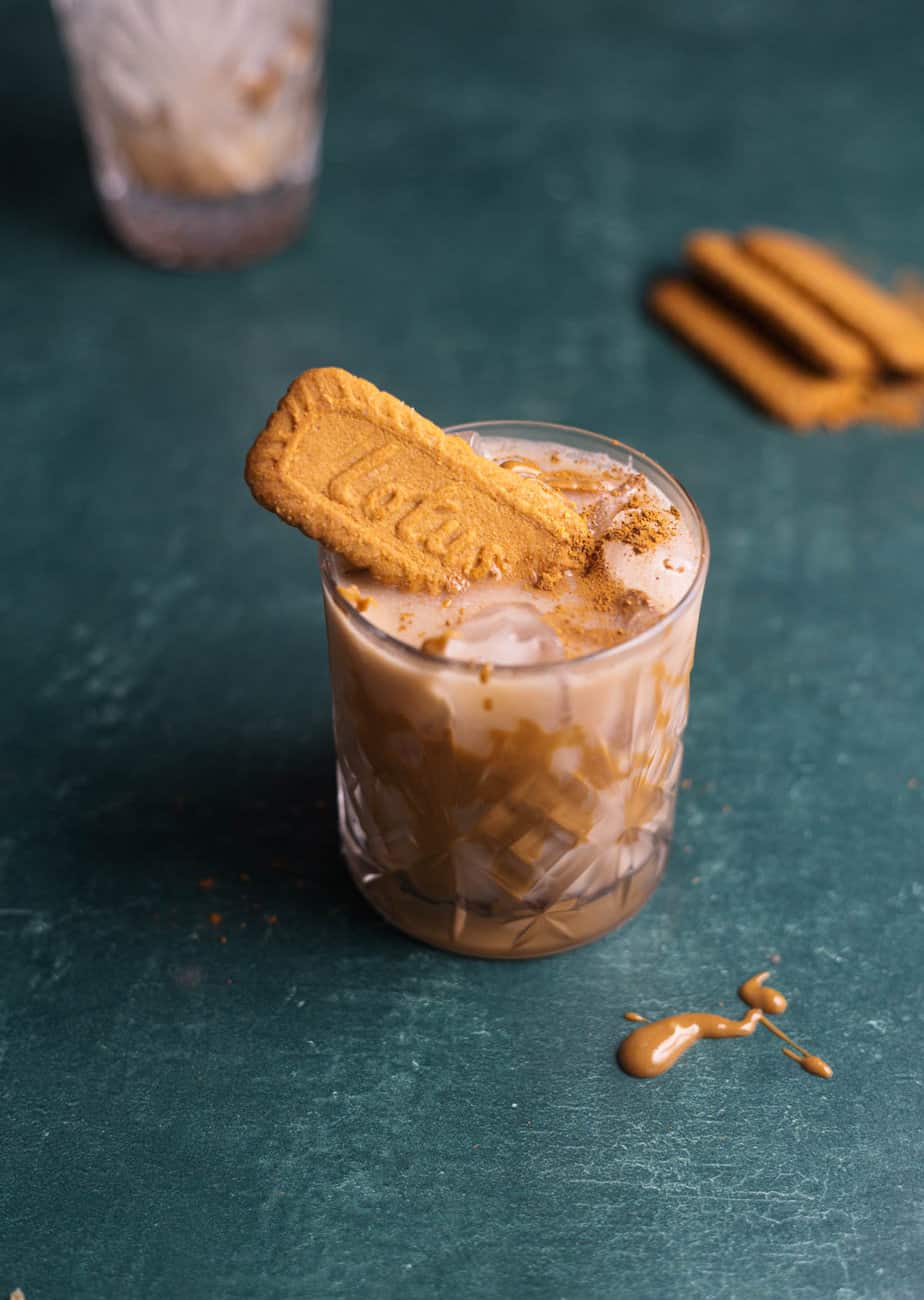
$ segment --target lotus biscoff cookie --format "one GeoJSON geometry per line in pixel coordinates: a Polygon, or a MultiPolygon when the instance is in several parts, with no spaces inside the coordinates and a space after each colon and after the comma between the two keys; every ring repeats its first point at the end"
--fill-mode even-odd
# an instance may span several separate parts
{"type": "Polygon", "coordinates": [[[715,231],[699,231],[690,236],[685,243],[685,253],[695,272],[738,305],[754,315],[794,351],[822,370],[830,373],[871,375],[877,368],[877,356],[865,341],[844,327],[787,281],[740,246],[731,236],[715,231]]]}
{"type": "Polygon", "coordinates": [[[772,414],[798,431],[818,425],[837,428],[850,420],[855,413],[864,390],[863,380],[855,376],[823,376],[804,369],[770,344],[693,283],[677,277],[659,281],[648,294],[651,311],[759,401],[772,414]]]}
{"type": "Polygon", "coordinates": [[[898,299],[859,274],[824,247],[803,237],[779,230],[755,229],[745,233],[741,240],[746,250],[867,342],[890,369],[910,375],[924,374],[924,324],[898,299]]]}
{"type": "Polygon", "coordinates": [[[450,436],[393,396],[338,368],[307,370],[293,382],[247,457],[246,479],[258,502],[381,581],[413,590],[448,591],[487,574],[536,581],[561,572],[587,550],[591,538],[586,523],[572,505],[538,481],[524,479],[477,455],[462,439],[450,436]]]}

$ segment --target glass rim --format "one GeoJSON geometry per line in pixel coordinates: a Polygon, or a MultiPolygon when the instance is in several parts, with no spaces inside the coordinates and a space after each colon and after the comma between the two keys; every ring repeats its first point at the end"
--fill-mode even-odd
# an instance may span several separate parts
{"type": "MultiPolygon", "coordinates": [[[[490,664],[491,676],[512,677],[582,666],[626,656],[652,641],[667,627],[677,622],[682,615],[702,595],[710,559],[710,541],[704,518],[692,496],[678,479],[647,454],[617,439],[577,427],[542,421],[512,419],[467,422],[445,427],[443,431],[446,435],[510,428],[574,435],[614,447],[652,468],[670,484],[685,505],[699,530],[701,541],[699,564],[690,585],[676,604],[648,628],[623,642],[579,656],[529,664],[490,664]]],[[[333,571],[336,553],[319,543],[320,565],[323,590],[343,614],[388,649],[410,658],[411,662],[427,665],[428,670],[477,674],[484,665],[480,661],[456,660],[428,653],[403,641],[375,625],[339,592],[333,571]]]]}

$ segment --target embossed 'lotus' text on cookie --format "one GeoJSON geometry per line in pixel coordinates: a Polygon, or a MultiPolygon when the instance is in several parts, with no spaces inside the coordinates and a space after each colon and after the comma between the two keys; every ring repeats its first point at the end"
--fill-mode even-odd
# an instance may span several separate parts
{"type": "Polygon", "coordinates": [[[467,578],[483,577],[492,571],[503,571],[509,567],[509,560],[503,549],[495,543],[481,541],[464,520],[464,503],[453,484],[438,489],[428,496],[420,497],[392,480],[400,470],[401,448],[395,444],[384,443],[362,453],[344,469],[334,474],[326,489],[332,499],[354,510],[371,524],[389,524],[393,529],[396,537],[440,559],[467,578]]]}
{"type": "Polygon", "coordinates": [[[293,383],[248,456],[247,480],[257,499],[284,519],[382,580],[414,589],[437,590],[489,575],[536,578],[574,562],[588,544],[589,532],[577,511],[543,484],[525,480],[476,455],[463,440],[449,437],[398,400],[341,370],[326,369],[306,372],[293,383]]]}
{"type": "MultiPolygon", "coordinates": [[[[448,567],[466,579],[473,579],[509,569],[509,558],[500,545],[480,539],[464,519],[464,502],[454,484],[448,484],[422,497],[400,482],[403,466],[402,446],[393,442],[382,441],[378,445],[368,443],[341,468],[337,468],[327,483],[326,491],[331,500],[347,507],[371,525],[385,525],[392,530],[396,538],[445,562],[448,567]]],[[[299,453],[309,449],[293,439],[281,464],[281,470],[291,490],[297,493],[301,488],[299,453]]]]}

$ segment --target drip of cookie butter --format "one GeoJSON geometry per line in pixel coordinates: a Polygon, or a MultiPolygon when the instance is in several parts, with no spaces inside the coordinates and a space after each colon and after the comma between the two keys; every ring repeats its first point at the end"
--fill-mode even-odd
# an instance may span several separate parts
{"type": "MultiPolygon", "coordinates": [[[[630,488],[643,488],[644,476],[615,464],[604,470],[588,471],[572,466],[561,469],[546,469],[530,457],[508,457],[500,462],[501,468],[517,472],[523,477],[534,478],[560,493],[617,493],[630,488]]],[[[559,463],[556,458],[552,463],[559,463]]]]}
{"type": "Polygon", "coordinates": [[[749,1006],[760,1009],[770,1014],[782,1014],[787,1010],[788,1004],[787,1000],[781,992],[765,985],[765,981],[769,978],[769,971],[765,971],[751,977],[740,985],[738,991],[738,996],[749,1006]]]}
{"type": "Polygon", "coordinates": [[[828,1079],[832,1077],[833,1072],[830,1066],[819,1057],[810,1053],[799,1051],[794,1051],[789,1048],[782,1048],[783,1054],[795,1061],[807,1072],[816,1076],[828,1079]]]}
{"type": "Polygon", "coordinates": [[[514,474],[474,452],[462,439],[450,437],[396,398],[341,370],[326,368],[304,372],[292,384],[247,457],[246,478],[256,499],[283,519],[386,583],[412,590],[458,590],[469,581],[490,576],[553,584],[565,569],[584,566],[592,538],[582,515],[562,496],[537,480],[514,474]]]}
{"type": "Polygon", "coordinates": [[[709,1013],[681,1013],[651,1021],[635,1012],[626,1012],[624,1019],[643,1023],[621,1041],[616,1058],[624,1072],[637,1077],[654,1078],[668,1070],[700,1039],[750,1036],[760,1023],[791,1046],[781,1049],[787,1057],[796,1061],[806,1072],[829,1080],[834,1073],[827,1063],[798,1044],[769,1020],[769,1016],[783,1014],[788,1008],[787,1000],[781,992],[766,985],[770,972],[763,971],[744,981],[738,988],[738,996],[752,1009],[739,1021],[709,1013]]]}

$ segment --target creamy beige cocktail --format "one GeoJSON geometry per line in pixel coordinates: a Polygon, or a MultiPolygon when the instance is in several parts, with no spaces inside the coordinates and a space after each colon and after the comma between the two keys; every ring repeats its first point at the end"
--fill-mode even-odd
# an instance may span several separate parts
{"type": "Polygon", "coordinates": [[[481,453],[519,476],[538,478],[582,511],[599,543],[593,573],[561,578],[549,588],[486,577],[452,593],[409,592],[381,584],[327,551],[322,560],[334,701],[342,836],[350,871],[362,892],[394,925],[427,942],[472,955],[511,957],[542,955],[588,942],[627,919],[645,902],[663,872],[672,829],[698,617],[708,561],[707,533],[696,507],[678,483],[645,456],[605,438],[552,426],[513,423],[470,426],[458,431],[481,453]]]}

